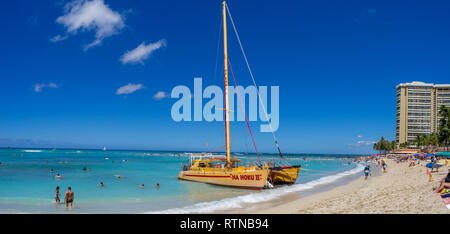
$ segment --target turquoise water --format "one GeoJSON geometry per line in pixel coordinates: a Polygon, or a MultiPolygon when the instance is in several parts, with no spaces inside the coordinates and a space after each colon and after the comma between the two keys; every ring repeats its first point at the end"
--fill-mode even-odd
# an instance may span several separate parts
{"type": "MultiPolygon", "coordinates": [[[[231,209],[244,203],[257,202],[258,197],[269,191],[255,191],[227,188],[205,184],[178,180],[177,176],[182,164],[188,162],[188,158],[180,152],[124,151],[77,150],[25,149],[0,149],[0,213],[61,213],[68,212],[63,205],[54,205],[54,195],[56,186],[60,186],[62,195],[70,185],[75,194],[74,208],[69,212],[83,213],[134,213],[168,211],[175,209],[182,212],[184,208],[192,209],[201,204],[205,204],[213,210],[217,208],[229,208],[214,206],[219,201],[227,201],[231,209]],[[61,180],[55,179],[57,172],[65,177],[61,180]],[[122,174],[123,178],[118,180],[117,176],[122,174]],[[160,184],[159,190],[155,187],[156,183],[160,184]],[[99,186],[100,181],[104,183],[104,187],[99,186]],[[145,185],[144,189],[140,188],[141,183],[145,185]]],[[[282,187],[268,192],[275,191],[280,194],[287,193],[300,186],[313,184],[323,178],[334,178],[333,176],[354,169],[358,166],[352,159],[345,158],[341,155],[288,155],[287,159],[293,164],[300,164],[304,169],[301,173],[296,185],[289,187],[282,187]]],[[[257,160],[256,155],[251,154],[246,156],[234,155],[246,161],[252,161],[257,160]]],[[[280,159],[275,155],[260,155],[262,159],[275,161],[280,159]]]]}

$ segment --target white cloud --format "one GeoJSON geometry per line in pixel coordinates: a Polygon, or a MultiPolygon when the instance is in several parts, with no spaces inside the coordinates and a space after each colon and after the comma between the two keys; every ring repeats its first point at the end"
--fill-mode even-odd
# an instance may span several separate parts
{"type": "Polygon", "coordinates": [[[124,18],[120,13],[113,11],[107,4],[106,6],[103,0],[75,0],[75,1],[67,3],[64,8],[64,15],[57,18],[56,22],[65,26],[68,33],[75,34],[79,31],[88,31],[95,30],[95,40],[83,48],[86,50],[94,46],[100,45],[103,39],[118,33],[121,29],[125,27],[124,18]]]}
{"type": "Polygon", "coordinates": [[[357,134],[357,138],[363,138],[363,137],[360,133],[358,136],[357,134]]]}
{"type": "Polygon", "coordinates": [[[130,94],[134,92],[143,88],[145,87],[141,84],[134,84],[130,83],[126,85],[119,88],[116,92],[117,95],[128,94],[130,94]]]}
{"type": "Polygon", "coordinates": [[[147,45],[143,42],[136,48],[130,51],[128,51],[124,54],[123,54],[120,60],[123,64],[133,63],[131,64],[139,63],[143,64],[143,61],[149,57],[154,51],[166,46],[166,41],[162,39],[154,43],[150,43],[147,45]]]}
{"type": "Polygon", "coordinates": [[[371,145],[377,142],[375,141],[358,141],[357,143],[353,144],[347,144],[350,146],[356,147],[367,146],[371,145]]]}
{"type": "Polygon", "coordinates": [[[58,86],[54,83],[51,82],[47,84],[43,83],[37,84],[34,85],[34,91],[37,92],[41,92],[43,88],[47,88],[45,87],[52,88],[58,88],[58,86]]]}
{"type": "Polygon", "coordinates": [[[62,41],[68,38],[67,34],[66,36],[57,35],[53,37],[49,40],[52,42],[57,42],[62,41]]]}
{"type": "Polygon", "coordinates": [[[153,97],[153,99],[158,100],[159,100],[169,97],[169,95],[162,91],[160,91],[156,93],[153,97]]]}

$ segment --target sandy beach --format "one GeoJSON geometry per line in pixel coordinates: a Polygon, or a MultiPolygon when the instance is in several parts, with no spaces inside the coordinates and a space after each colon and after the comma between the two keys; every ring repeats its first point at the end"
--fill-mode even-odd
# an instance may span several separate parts
{"type": "Polygon", "coordinates": [[[387,172],[376,176],[372,176],[365,180],[363,176],[352,182],[342,186],[337,187],[331,190],[304,197],[293,201],[288,201],[280,205],[268,208],[257,209],[252,213],[269,214],[309,214],[313,213],[342,214],[352,213],[363,214],[391,214],[395,213],[422,214],[450,214],[450,210],[446,208],[440,195],[433,191],[447,172],[447,167],[442,168],[437,172],[432,173],[433,181],[429,183],[429,178],[423,163],[420,166],[408,167],[409,162],[397,163],[392,160],[385,159],[388,165],[387,172]]]}

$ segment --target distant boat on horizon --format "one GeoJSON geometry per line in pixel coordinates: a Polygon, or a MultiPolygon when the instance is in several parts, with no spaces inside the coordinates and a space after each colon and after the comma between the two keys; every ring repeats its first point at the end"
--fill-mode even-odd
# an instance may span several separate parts
{"type": "Polygon", "coordinates": [[[106,146],[104,146],[103,149],[103,151],[106,151],[106,146]]]}

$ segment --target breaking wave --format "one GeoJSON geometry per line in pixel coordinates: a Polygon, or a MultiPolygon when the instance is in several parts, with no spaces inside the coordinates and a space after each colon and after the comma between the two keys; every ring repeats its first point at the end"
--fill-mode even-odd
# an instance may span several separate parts
{"type": "Polygon", "coordinates": [[[21,150],[24,152],[28,152],[33,153],[42,152],[42,150],[21,150]]]}
{"type": "Polygon", "coordinates": [[[298,192],[311,189],[318,186],[328,184],[336,181],[344,177],[359,173],[363,170],[363,166],[359,164],[356,168],[336,174],[327,176],[302,184],[297,184],[290,186],[285,186],[278,188],[264,191],[257,193],[248,194],[224,199],[216,201],[204,202],[182,208],[176,208],[158,211],[145,212],[152,215],[154,213],[159,214],[176,214],[199,213],[209,213],[220,210],[225,210],[241,208],[245,205],[253,204],[273,200],[289,193],[298,192]]]}

